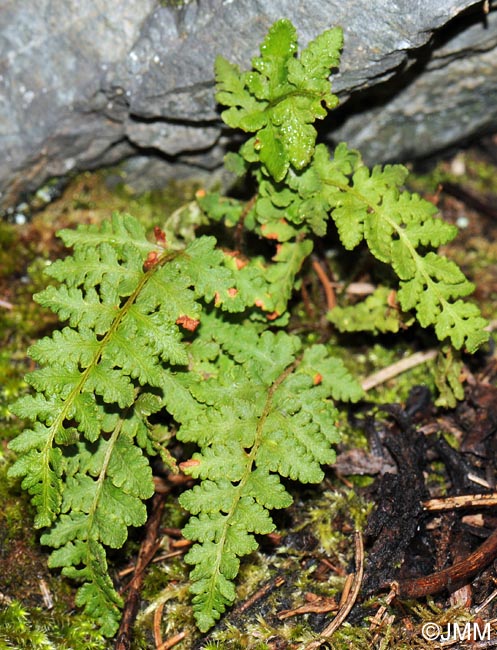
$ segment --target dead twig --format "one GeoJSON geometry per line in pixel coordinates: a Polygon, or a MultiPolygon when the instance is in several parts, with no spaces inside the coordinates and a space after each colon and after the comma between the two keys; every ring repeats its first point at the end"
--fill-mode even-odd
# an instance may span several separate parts
{"type": "Polygon", "coordinates": [[[395,582],[387,596],[383,605],[381,605],[374,617],[370,622],[370,630],[378,629],[383,621],[388,608],[397,595],[396,584],[395,582]]]}
{"type": "Polygon", "coordinates": [[[153,632],[155,644],[156,648],[163,646],[162,634],[160,629],[160,625],[162,620],[162,615],[165,604],[163,601],[156,609],[154,613],[153,622],[153,632]]]}
{"type": "Polygon", "coordinates": [[[321,597],[314,594],[306,594],[305,598],[307,603],[291,610],[282,610],[277,615],[278,619],[283,620],[298,615],[309,613],[325,613],[337,610],[339,606],[336,600],[331,597],[321,597]]]}
{"type": "Polygon", "coordinates": [[[312,262],[312,266],[318,277],[323,287],[325,293],[327,306],[328,310],[332,310],[336,305],[336,300],[335,291],[329,278],[321,263],[316,258],[312,262]]]}
{"type": "MultiPolygon", "coordinates": [[[[173,551],[159,555],[151,559],[151,563],[156,563],[176,557],[182,556],[187,552],[188,548],[185,547],[179,550],[173,551]]],[[[125,569],[124,569],[119,572],[119,578],[122,578],[131,573],[135,572],[135,566],[131,566],[125,569]]]]}
{"type": "Polygon", "coordinates": [[[173,647],[186,637],[186,633],[187,632],[183,631],[171,637],[159,646],[158,645],[157,650],[168,650],[173,647]]]}
{"type": "MultiPolygon", "coordinates": [[[[438,351],[433,349],[422,352],[417,352],[394,363],[369,376],[362,381],[362,387],[365,392],[395,377],[404,372],[433,359],[437,356],[438,351]]],[[[497,321],[492,321],[485,327],[485,331],[493,331],[497,326],[497,321]]]]}
{"type": "Polygon", "coordinates": [[[353,295],[369,295],[373,293],[377,287],[373,284],[368,282],[352,282],[348,284],[341,282],[332,282],[332,287],[339,292],[343,290],[346,294],[353,295]]]}
{"type": "Polygon", "coordinates": [[[451,510],[460,508],[475,507],[489,507],[497,505],[497,492],[490,494],[478,494],[462,495],[443,498],[435,498],[427,500],[423,502],[423,509],[430,511],[440,511],[451,510]]]}
{"type": "Polygon", "coordinates": [[[158,546],[157,542],[165,500],[165,495],[156,493],[152,500],[151,514],[147,522],[145,536],[140,548],[134,574],[126,589],[127,595],[120,626],[115,645],[115,650],[129,650],[131,646],[132,629],[138,610],[140,598],[140,591],[145,570],[157,550],[158,546]]]}
{"type": "Polygon", "coordinates": [[[406,371],[435,358],[438,351],[433,349],[422,352],[418,352],[396,362],[371,375],[362,381],[362,387],[365,392],[393,378],[406,371]]]}
{"type": "Polygon", "coordinates": [[[337,615],[325,629],[321,631],[320,638],[305,646],[304,650],[314,650],[319,647],[329,639],[336,630],[337,630],[347,617],[356,601],[360,590],[364,571],[364,550],[362,536],[360,531],[355,531],[355,570],[351,587],[345,602],[341,605],[337,615]]]}
{"type": "MultiPolygon", "coordinates": [[[[459,586],[466,583],[473,577],[491,563],[497,556],[497,528],[480,546],[477,550],[472,553],[463,560],[456,562],[450,567],[423,577],[402,580],[397,582],[397,590],[400,598],[418,598],[448,590],[452,591],[459,586]]],[[[381,585],[385,588],[389,585],[381,585]]]]}
{"type": "Polygon", "coordinates": [[[44,605],[47,610],[52,610],[54,605],[53,601],[53,597],[47,584],[44,579],[40,579],[39,582],[40,590],[42,594],[44,605]]]}
{"type": "Polygon", "coordinates": [[[312,306],[310,298],[309,293],[306,287],[305,282],[302,282],[301,289],[301,294],[304,308],[307,315],[310,319],[314,318],[315,311],[312,306]]]}
{"type": "Polygon", "coordinates": [[[273,589],[281,587],[285,583],[285,579],[281,576],[279,576],[264,585],[238,607],[236,609],[236,613],[239,614],[248,610],[254,603],[263,598],[270,593],[273,589]]]}

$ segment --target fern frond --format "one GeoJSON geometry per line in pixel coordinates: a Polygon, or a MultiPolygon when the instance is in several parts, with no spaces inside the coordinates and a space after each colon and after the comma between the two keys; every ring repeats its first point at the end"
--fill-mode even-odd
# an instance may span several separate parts
{"type": "Polygon", "coordinates": [[[380,261],[391,266],[400,279],[400,288],[396,297],[404,311],[414,310],[422,327],[433,326],[439,340],[449,339],[455,348],[464,348],[473,353],[489,337],[484,328],[487,324],[476,307],[459,300],[473,291],[473,286],[455,264],[432,251],[425,253],[423,248],[439,246],[452,240],[458,231],[455,227],[434,216],[437,211],[433,204],[401,189],[408,171],[400,165],[377,166],[370,171],[363,164],[356,152],[348,152],[345,144],[340,144],[331,160],[324,145],[317,145],[312,165],[300,177],[294,176],[290,183],[312,207],[329,211],[336,225],[340,239],[346,249],[352,249],[364,240],[372,254],[380,261]]]}
{"type": "Polygon", "coordinates": [[[316,131],[312,124],[315,120],[324,118],[328,109],[338,105],[338,99],[331,93],[328,79],[330,68],[338,65],[340,51],[343,43],[342,30],[336,28],[323,32],[301,52],[300,58],[295,58],[297,47],[296,32],[289,20],[279,20],[272,26],[260,49],[260,56],[252,59],[253,71],[242,73],[237,66],[220,57],[216,60],[217,102],[230,107],[221,114],[224,121],[233,128],[238,128],[257,135],[244,144],[240,152],[249,162],[260,161],[268,174],[278,182],[284,178],[290,166],[298,170],[304,168],[309,162],[314,151],[316,131]]]}
{"type": "MultiPolygon", "coordinates": [[[[146,258],[147,254],[157,249],[157,245],[148,240],[143,225],[134,217],[128,214],[114,213],[111,219],[99,225],[80,225],[75,229],[64,229],[60,231],[59,235],[67,247],[74,248],[78,250],[92,249],[108,243],[121,259],[125,259],[130,246],[140,253],[142,259],[146,258]]],[[[60,280],[70,280],[63,276],[60,280]]]]}
{"type": "Polygon", "coordinates": [[[99,350],[100,344],[94,332],[82,328],[78,331],[67,327],[60,331],[55,331],[51,337],[45,337],[29,348],[28,353],[35,360],[44,365],[49,363],[59,366],[68,370],[76,370],[79,366],[86,368],[91,365],[92,361],[99,350]]]}
{"type": "MultiPolygon", "coordinates": [[[[46,443],[50,438],[50,430],[47,426],[43,428],[44,436],[40,436],[41,429],[38,425],[35,436],[31,436],[31,430],[25,431],[24,445],[19,445],[18,450],[28,446],[32,447],[20,457],[9,469],[9,477],[23,477],[21,486],[32,495],[32,502],[37,511],[34,522],[35,528],[42,528],[50,525],[59,511],[62,499],[62,455],[60,449],[53,448],[46,443]]],[[[11,448],[16,452],[16,445],[12,444],[11,448]]]]}
{"type": "Polygon", "coordinates": [[[190,389],[199,406],[194,418],[183,417],[177,439],[199,444],[200,450],[184,468],[187,473],[204,481],[179,497],[181,504],[193,514],[183,533],[195,543],[185,560],[195,566],[191,574],[194,611],[200,630],[208,630],[234,598],[233,580],[238,571],[240,557],[253,551],[257,546],[253,535],[269,533],[274,527],[268,512],[272,508],[289,506],[291,498],[277,477],[286,477],[305,482],[318,482],[324,477],[320,464],[333,462],[335,456],[331,445],[339,439],[335,424],[337,412],[330,398],[334,395],[340,398],[359,399],[361,389],[338,360],[328,357],[324,346],[309,348],[297,362],[295,356],[300,346],[298,339],[279,331],[276,335],[266,330],[261,336],[255,327],[220,325],[215,335],[227,356],[218,375],[209,379],[191,381],[190,389]]]}
{"type": "MultiPolygon", "coordinates": [[[[35,298],[69,321],[71,325],[33,344],[29,354],[43,366],[26,377],[39,394],[21,398],[13,409],[19,416],[33,419],[35,423],[10,445],[19,455],[9,475],[22,478],[22,486],[30,492],[37,511],[35,526],[53,528],[42,537],[44,542],[57,548],[53,561],[67,574],[85,581],[78,599],[99,616],[101,624],[109,630],[112,623],[104,617],[106,597],[112,613],[117,602],[104,567],[99,569],[93,553],[100,557],[105,546],[120,547],[126,541],[128,526],[141,526],[147,517],[144,503],[153,493],[150,465],[140,447],[153,455],[159,450],[146,418],[164,407],[170,364],[188,364],[189,356],[183,338],[182,324],[190,319],[197,324],[204,301],[223,306],[232,300],[233,274],[224,264],[225,256],[215,248],[215,239],[208,237],[193,241],[183,250],[168,251],[148,242],[143,229],[132,217],[116,215],[99,229],[89,225],[61,233],[66,243],[75,245],[74,255],[50,266],[48,274],[64,282],[58,287],[49,287],[35,298]]],[[[174,399],[179,388],[170,382],[174,399]]]]}
{"type": "Polygon", "coordinates": [[[461,376],[464,371],[464,365],[459,354],[449,346],[445,346],[439,353],[436,358],[434,366],[434,378],[439,394],[436,401],[436,405],[445,408],[453,408],[457,405],[457,401],[464,399],[464,388],[461,382],[461,376]]]}
{"type": "MultiPolygon", "coordinates": [[[[62,573],[69,578],[83,583],[76,596],[76,604],[84,609],[87,614],[99,623],[103,634],[110,637],[116,633],[119,623],[122,600],[115,590],[109,575],[105,550],[103,546],[97,541],[91,539],[84,541],[78,540],[71,542],[53,552],[49,560],[49,565],[53,568],[62,568],[62,573]],[[75,568],[82,565],[82,569],[75,568]]],[[[52,545],[52,541],[47,534],[42,537],[43,543],[52,545]]]]}
{"type": "MultiPolygon", "coordinates": [[[[78,288],[63,284],[57,287],[50,286],[35,296],[35,300],[44,307],[50,308],[53,312],[57,313],[61,321],[68,320],[70,327],[93,328],[96,334],[102,334],[107,331],[115,317],[115,302],[98,296],[97,292],[92,286],[84,292],[78,288]]],[[[56,261],[53,266],[57,265],[56,261]]]]}
{"type": "Polygon", "coordinates": [[[96,450],[91,454],[81,445],[77,470],[67,477],[62,508],[70,514],[62,514],[49,533],[42,535],[41,542],[57,548],[50,557],[50,566],[63,568],[63,573],[73,579],[84,583],[77,594],[77,601],[101,626],[104,634],[111,635],[115,633],[119,620],[121,600],[115,591],[108,574],[104,547],[120,548],[126,540],[128,526],[142,526],[146,520],[146,510],[143,500],[150,498],[153,493],[152,473],[149,464],[138,447],[123,432],[119,422],[109,440],[100,439],[96,450]]]}
{"type": "Polygon", "coordinates": [[[373,293],[363,300],[353,305],[334,307],[327,315],[327,319],[335,325],[340,332],[352,332],[369,331],[375,333],[397,332],[402,328],[408,327],[414,320],[401,311],[396,305],[392,305],[390,299],[392,292],[390,288],[381,285],[373,293]]]}

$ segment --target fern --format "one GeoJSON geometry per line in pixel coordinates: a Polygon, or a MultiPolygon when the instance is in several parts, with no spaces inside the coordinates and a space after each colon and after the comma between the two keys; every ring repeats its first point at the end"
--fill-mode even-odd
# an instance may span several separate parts
{"type": "MultiPolygon", "coordinates": [[[[230,166],[240,172],[252,171],[258,182],[258,192],[244,219],[245,226],[263,237],[281,242],[282,249],[310,234],[324,235],[330,218],[334,221],[342,246],[351,251],[363,241],[377,260],[390,266],[399,279],[397,298],[403,312],[413,312],[422,327],[434,326],[437,337],[442,341],[447,339],[456,348],[474,352],[488,339],[487,324],[476,306],[461,300],[473,291],[474,287],[455,264],[430,249],[451,242],[458,230],[436,216],[436,206],[402,189],[408,171],[401,165],[376,166],[370,171],[363,163],[359,153],[340,143],[331,158],[325,145],[315,145],[316,132],[301,125],[323,116],[324,107],[333,107],[336,98],[324,90],[324,82],[330,67],[338,64],[341,36],[338,30],[325,31],[301,53],[300,59],[295,58],[295,34],[288,21],[277,21],[261,47],[261,56],[252,60],[252,72],[240,73],[237,67],[217,58],[218,102],[231,107],[222,114],[228,125],[256,134],[240,148],[239,157],[229,156],[230,166]],[[295,118],[282,119],[288,103],[294,104],[295,118]],[[273,83],[266,83],[265,75],[273,74],[273,83]],[[297,156],[294,149],[301,143],[297,156]]],[[[237,202],[210,201],[207,197],[202,204],[209,216],[231,223],[245,211],[237,202]]],[[[359,320],[361,311],[352,319],[359,320]]]]}
{"type": "Polygon", "coordinates": [[[327,318],[341,331],[347,332],[370,331],[374,333],[382,333],[391,332],[395,333],[411,324],[413,319],[406,319],[406,315],[401,313],[397,304],[392,304],[392,290],[387,287],[380,286],[369,296],[358,304],[344,307],[337,306],[327,314],[327,318]]]}
{"type": "Polygon", "coordinates": [[[335,424],[338,414],[330,398],[357,400],[362,392],[338,359],[328,358],[324,345],[306,349],[301,358],[295,358],[301,347],[299,340],[282,332],[276,334],[266,331],[260,336],[256,329],[232,325],[219,331],[221,360],[216,376],[190,384],[190,389],[198,404],[193,416],[184,419],[177,436],[181,441],[197,443],[199,450],[184,467],[185,472],[203,482],[180,496],[180,503],[194,515],[183,531],[187,538],[197,542],[188,553],[186,561],[196,566],[191,573],[194,611],[200,630],[206,631],[235,598],[233,580],[238,572],[240,557],[258,548],[253,534],[267,534],[275,528],[267,510],[287,507],[293,501],[279,480],[278,475],[305,483],[322,481],[323,475],[320,464],[334,462],[335,455],[331,445],[340,438],[335,424]]]}
{"type": "Polygon", "coordinates": [[[143,502],[153,494],[152,474],[147,456],[160,450],[146,418],[163,408],[162,384],[166,365],[188,364],[188,352],[182,338],[182,325],[187,318],[196,323],[202,309],[199,299],[229,303],[232,275],[222,264],[223,254],[214,248],[214,238],[197,239],[182,251],[159,250],[158,245],[148,241],[140,224],[130,217],[117,215],[100,230],[82,226],[76,231],[61,231],[64,242],[75,246],[74,256],[53,263],[47,274],[65,281],[58,287],[51,286],[34,298],[58,313],[71,325],[31,346],[30,356],[44,366],[26,377],[38,394],[21,398],[13,408],[17,415],[35,420],[34,427],[23,432],[10,445],[21,456],[10,470],[11,476],[23,477],[22,486],[32,494],[37,511],[35,527],[54,527],[41,541],[57,548],[51,558],[51,566],[63,566],[65,575],[85,581],[77,601],[99,620],[108,635],[117,629],[119,599],[107,574],[104,546],[119,548],[126,539],[128,526],[142,526],[147,515],[143,502]]]}
{"type": "MultiPolygon", "coordinates": [[[[38,366],[26,379],[34,391],[12,406],[15,413],[33,423],[9,445],[18,457],[9,474],[21,479],[36,508],[35,527],[45,529],[40,540],[54,549],[49,563],[82,584],[76,599],[110,636],[117,630],[121,602],[107,569],[106,549],[122,547],[132,526],[142,526],[146,518],[145,502],[154,493],[150,460],[158,453],[174,472],[179,470],[149,416],[165,412],[176,421],[178,441],[198,448],[179,468],[200,482],[180,496],[180,503],[192,514],[183,534],[194,543],[185,560],[193,566],[191,574],[194,612],[201,631],[209,629],[233,601],[240,558],[257,548],[255,536],[274,530],[270,510],[289,506],[291,497],[280,478],[306,483],[322,481],[322,465],[334,462],[333,444],[338,440],[336,400],[357,401],[362,393],[358,383],[324,345],[307,346],[281,329],[289,320],[288,306],[313,247],[313,238],[323,236],[331,219],[346,251],[365,243],[374,258],[398,276],[397,304],[390,304],[391,288],[382,287],[359,305],[338,309],[328,317],[341,329],[356,330],[358,316],[375,332],[396,331],[416,320],[424,327],[433,326],[438,339],[472,352],[488,338],[478,308],[462,300],[473,288],[458,267],[432,250],[454,238],[456,230],[436,217],[434,206],[402,189],[407,171],[399,165],[367,170],[358,153],[340,144],[331,159],[325,145],[316,145],[314,122],[337,104],[326,77],[338,63],[342,37],[339,28],[323,32],[297,57],[296,33],[285,19],[273,25],[250,72],[217,58],[218,101],[228,107],[222,114],[227,124],[251,134],[238,153],[227,156],[227,166],[240,175],[252,174],[258,192],[247,202],[208,193],[187,209],[188,224],[177,237],[156,228],[152,240],[133,216],[117,214],[100,226],[84,226],[59,233],[72,254],[46,269],[54,282],[34,298],[57,314],[66,326],[34,344],[29,351],[38,366]],[[219,224],[265,239],[269,254],[244,255],[240,250],[221,250],[212,236],[195,237],[195,224],[219,224]]],[[[448,380],[439,382],[446,405],[458,394],[457,358],[447,344],[440,371],[448,380]]]]}
{"type": "Polygon", "coordinates": [[[338,103],[337,97],[331,94],[328,79],[330,69],[338,64],[343,39],[341,30],[337,28],[321,33],[296,59],[297,41],[295,27],[287,20],[280,20],[274,24],[260,48],[261,56],[252,60],[253,70],[242,74],[237,66],[218,56],[216,62],[216,76],[218,87],[216,98],[220,104],[231,107],[221,115],[228,126],[257,134],[244,144],[240,152],[245,159],[251,162],[260,161],[265,172],[269,174],[277,181],[283,180],[291,164],[297,170],[307,166],[314,150],[316,131],[312,123],[327,116],[326,108],[334,108],[338,103]]]}
{"type": "MultiPolygon", "coordinates": [[[[216,544],[217,569],[207,585],[199,579],[208,545],[194,546],[188,560],[200,562],[193,572],[196,610],[200,628],[206,629],[233,598],[232,581],[239,567],[236,558],[256,548],[252,533],[268,532],[273,526],[266,510],[287,505],[290,499],[273,472],[304,481],[320,481],[322,474],[318,464],[334,460],[331,444],[338,438],[332,423],[337,416],[328,396],[357,399],[361,391],[337,360],[327,359],[323,349],[306,351],[293,384],[278,378],[295,365],[300,341],[281,332],[276,336],[248,323],[242,326],[220,321],[219,310],[230,313],[251,304],[241,301],[236,274],[229,267],[231,258],[215,248],[212,236],[195,239],[182,250],[170,250],[148,240],[138,222],[128,215],[116,215],[99,230],[92,226],[59,233],[66,244],[74,245],[74,254],[49,266],[48,274],[61,282],[34,297],[57,313],[70,325],[32,345],[30,355],[42,366],[26,377],[37,393],[23,397],[12,407],[19,417],[34,419],[34,426],[18,436],[10,445],[20,456],[9,473],[21,478],[37,509],[35,527],[49,528],[40,541],[55,548],[49,565],[62,568],[64,574],[83,583],[76,601],[101,624],[104,633],[111,636],[117,628],[121,601],[108,576],[105,547],[118,548],[124,544],[129,526],[142,526],[147,516],[144,502],[154,493],[149,457],[160,452],[165,460],[171,460],[155,439],[147,418],[165,407],[181,425],[177,439],[198,444],[202,452],[202,471],[190,470],[191,474],[207,480],[191,494],[216,489],[232,490],[232,507],[222,535],[227,544],[216,544]],[[232,473],[228,486],[219,480],[226,462],[237,460],[243,479],[232,473]],[[183,336],[199,327],[196,341],[186,344],[183,336]],[[300,452],[290,464],[287,455],[292,448],[300,452]],[[278,412],[284,429],[273,431],[278,412]],[[327,373],[336,383],[314,379],[327,373]],[[263,498],[261,490],[274,491],[274,496],[263,498]]],[[[217,538],[215,518],[204,515],[188,524],[185,534],[204,543],[217,538]]],[[[285,277],[286,299],[279,296],[282,312],[292,289],[293,262],[286,261],[274,283],[278,288],[285,277]]],[[[185,507],[198,513],[204,510],[187,493],[183,497],[185,507]]]]}
{"type": "Polygon", "coordinates": [[[425,247],[436,247],[451,241],[457,233],[456,228],[435,217],[436,209],[431,203],[400,189],[407,175],[407,170],[402,165],[389,165],[368,170],[357,155],[342,144],[338,146],[331,161],[326,148],[320,145],[316,148],[313,166],[306,172],[312,176],[311,191],[301,177],[293,183],[297,188],[304,184],[299,194],[313,205],[319,204],[330,212],[337,227],[340,239],[346,249],[351,250],[364,240],[374,257],[391,267],[400,279],[400,286],[397,297],[401,307],[405,312],[414,310],[418,321],[422,327],[434,326],[437,337],[441,340],[448,338],[456,349],[464,347],[472,353],[489,337],[483,328],[488,324],[481,316],[477,307],[459,300],[473,291],[474,287],[454,263],[432,251],[424,252],[425,247]]]}

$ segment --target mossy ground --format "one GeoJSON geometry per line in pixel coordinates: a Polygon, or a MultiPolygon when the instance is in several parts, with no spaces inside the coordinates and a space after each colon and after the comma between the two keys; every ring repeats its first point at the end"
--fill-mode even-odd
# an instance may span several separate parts
{"type": "MultiPolygon", "coordinates": [[[[194,199],[195,183],[172,184],[164,190],[137,196],[123,183],[109,190],[107,173],[82,174],[74,179],[60,197],[32,215],[25,224],[0,223],[0,417],[2,424],[0,466],[0,648],[107,648],[112,646],[74,606],[74,586],[46,567],[48,554],[38,546],[38,535],[32,528],[32,509],[19,485],[7,479],[6,472],[13,459],[6,445],[23,425],[9,413],[9,404],[27,389],[22,375],[31,367],[25,351],[31,342],[55,326],[54,318],[32,301],[31,295],[45,285],[42,272],[47,262],[64,252],[54,233],[60,228],[83,222],[99,222],[116,210],[131,212],[147,225],[161,225],[180,206],[194,199]]],[[[247,648],[256,650],[301,647],[326,625],[334,613],[308,613],[282,618],[279,612],[294,609],[315,598],[340,598],[346,575],[354,567],[353,529],[363,528],[372,504],[355,489],[368,483],[368,477],[339,477],[330,469],[321,487],[293,489],[295,504],[286,512],[276,514],[280,534],[261,541],[261,549],[243,563],[238,582],[238,604],[205,640],[195,630],[189,604],[187,571],[182,559],[180,542],[165,534],[159,555],[165,558],[150,567],[143,588],[143,606],[137,621],[134,649],[159,647],[160,642],[184,631],[185,637],[174,646],[182,650],[193,648],[247,648]],[[243,605],[266,584],[267,592],[250,607],[243,605]]],[[[485,316],[492,321],[497,318],[497,257],[496,226],[450,198],[445,198],[444,216],[462,226],[460,236],[445,250],[477,284],[475,296],[485,316]]],[[[418,633],[425,619],[443,624],[468,617],[467,611],[437,606],[433,600],[425,606],[415,603],[391,611],[376,629],[369,628],[367,618],[352,618],[340,627],[328,644],[330,648],[433,648],[418,633]]],[[[332,338],[330,345],[342,354],[352,372],[362,378],[408,355],[416,349],[436,344],[425,331],[407,335],[385,336],[374,342],[372,338],[332,338]]],[[[496,168],[468,151],[438,165],[429,175],[414,177],[415,190],[436,195],[438,183],[447,179],[456,169],[457,183],[470,184],[478,193],[497,195],[496,168]]],[[[368,393],[369,403],[404,403],[413,385],[420,384],[436,391],[431,361],[391,379],[368,393]]],[[[308,284],[314,308],[312,316],[302,303],[296,304],[291,328],[307,332],[311,340],[333,332],[318,312],[324,313],[321,286],[310,270],[308,284]]],[[[340,418],[343,431],[341,450],[368,446],[363,431],[349,422],[345,410],[340,418]]],[[[136,554],[140,542],[138,533],[113,560],[113,574],[124,587],[127,578],[119,576],[136,554]]],[[[173,530],[182,527],[184,516],[173,493],[167,497],[163,526],[173,530]]],[[[363,605],[362,612],[377,612],[379,598],[363,605]]],[[[33,199],[34,207],[42,201],[43,192],[33,199]]]]}

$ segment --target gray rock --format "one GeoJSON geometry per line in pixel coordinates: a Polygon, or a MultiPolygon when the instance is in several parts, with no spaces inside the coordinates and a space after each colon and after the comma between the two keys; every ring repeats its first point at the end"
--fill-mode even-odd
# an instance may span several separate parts
{"type": "Polygon", "coordinates": [[[470,0],[348,0],[306,0],[305,4],[288,0],[192,0],[181,3],[152,0],[119,0],[110,6],[97,0],[7,0],[0,9],[0,135],[3,145],[0,160],[0,204],[7,208],[53,176],[115,163],[129,157],[137,157],[128,166],[130,182],[139,177],[141,185],[161,184],[180,170],[181,174],[219,168],[226,138],[214,100],[213,62],[218,53],[246,68],[270,25],[279,17],[287,17],[296,25],[302,46],[326,28],[339,24],[345,28],[345,45],[339,73],[333,77],[333,86],[344,104],[322,124],[323,135],[330,143],[343,139],[362,151],[368,163],[426,155],[476,133],[497,128],[497,10],[484,15],[481,2],[470,0]]]}
{"type": "Polygon", "coordinates": [[[497,10],[487,16],[466,14],[455,20],[450,27],[437,36],[432,46],[419,54],[408,69],[390,81],[372,88],[362,97],[361,92],[354,96],[338,111],[337,118],[343,111],[344,123],[330,132],[327,139],[330,143],[340,141],[351,142],[361,151],[368,162],[406,160],[428,156],[457,143],[497,129],[497,10]]]}

